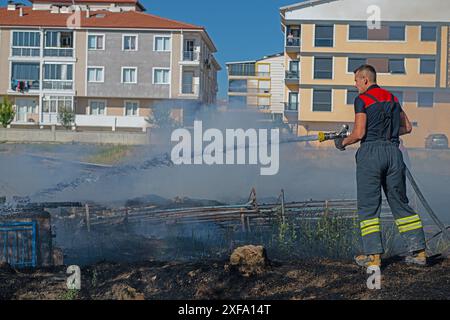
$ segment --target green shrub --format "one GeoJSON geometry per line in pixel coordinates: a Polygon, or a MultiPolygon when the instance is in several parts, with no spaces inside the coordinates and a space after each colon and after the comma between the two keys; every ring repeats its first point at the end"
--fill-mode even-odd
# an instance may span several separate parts
{"type": "Polygon", "coordinates": [[[12,102],[7,98],[9,97],[5,97],[3,102],[0,105],[0,122],[5,129],[13,120],[15,115],[15,110],[14,110],[12,102]]]}
{"type": "Polygon", "coordinates": [[[58,112],[58,120],[61,124],[63,126],[67,129],[70,129],[73,124],[74,124],[75,120],[75,114],[72,110],[71,108],[60,108],[58,112]]]}

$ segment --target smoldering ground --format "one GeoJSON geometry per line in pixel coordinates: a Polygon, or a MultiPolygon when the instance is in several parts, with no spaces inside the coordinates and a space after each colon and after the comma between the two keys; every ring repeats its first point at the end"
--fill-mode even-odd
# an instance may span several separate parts
{"type": "MultiPolygon", "coordinates": [[[[258,202],[275,202],[282,188],[285,192],[286,201],[294,201],[338,199],[356,199],[355,149],[340,152],[334,149],[318,150],[301,143],[280,144],[279,173],[273,176],[261,176],[259,165],[172,165],[167,157],[173,145],[170,141],[170,130],[160,131],[158,143],[148,146],[130,148],[130,152],[118,163],[111,166],[87,166],[83,163],[105,147],[79,144],[57,145],[22,145],[6,144],[0,145],[1,196],[31,196],[31,201],[87,201],[112,206],[123,206],[130,199],[155,195],[168,199],[188,197],[195,199],[210,199],[225,203],[245,203],[252,187],[256,188],[258,202]],[[34,155],[46,155],[44,159],[34,155]]],[[[174,247],[167,251],[167,242],[160,242],[164,238],[177,238],[181,248],[184,239],[191,239],[195,244],[198,252],[213,252],[220,248],[227,250],[230,243],[217,238],[215,246],[204,247],[204,242],[209,243],[216,232],[214,225],[203,225],[175,228],[162,225],[153,226],[144,223],[134,226],[125,233],[121,230],[105,229],[94,231],[89,235],[83,230],[75,231],[77,226],[57,224],[56,233],[56,244],[64,248],[70,262],[89,263],[103,259],[120,260],[137,260],[154,256],[175,255],[174,247]],[[148,247],[156,248],[154,252],[149,252],[148,247]],[[190,235],[196,233],[195,239],[190,235]],[[99,244],[93,248],[92,243],[99,244]]],[[[412,171],[424,194],[439,217],[445,221],[450,221],[448,210],[448,187],[450,183],[450,152],[446,150],[432,150],[409,149],[412,171]]],[[[219,112],[203,112],[199,116],[206,128],[216,128],[222,130],[228,128],[270,128],[270,121],[257,113],[237,111],[224,113],[219,112]]],[[[426,219],[426,212],[420,211],[421,215],[426,219]]]]}

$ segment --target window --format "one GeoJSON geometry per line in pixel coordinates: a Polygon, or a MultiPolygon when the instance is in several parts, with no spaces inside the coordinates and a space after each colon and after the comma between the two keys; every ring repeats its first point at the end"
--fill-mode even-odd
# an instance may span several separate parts
{"type": "Polygon", "coordinates": [[[331,89],[329,90],[313,90],[313,111],[318,111],[331,112],[332,110],[332,91],[331,89]]]}
{"type": "Polygon", "coordinates": [[[13,31],[12,52],[12,56],[40,56],[40,32],[13,31]]]}
{"type": "Polygon", "coordinates": [[[88,67],[87,73],[88,77],[88,82],[104,82],[104,68],[102,67],[88,67]]]}
{"type": "Polygon", "coordinates": [[[354,100],[355,102],[356,97],[358,97],[359,93],[357,90],[353,89],[348,89],[347,91],[347,95],[346,104],[349,105],[354,105],[354,100]]]}
{"type": "Polygon", "coordinates": [[[45,64],[44,67],[44,80],[70,80],[74,79],[72,77],[73,65],[69,64],[70,65],[62,64],[45,64]]]}
{"type": "Polygon", "coordinates": [[[333,62],[332,58],[315,58],[314,61],[314,78],[317,79],[332,79],[333,73],[333,62]]]}
{"type": "Polygon", "coordinates": [[[154,69],[153,82],[155,84],[170,84],[170,70],[168,69],[154,69]]]}
{"type": "Polygon", "coordinates": [[[285,108],[286,111],[296,111],[298,110],[299,96],[298,92],[289,92],[288,101],[288,102],[285,108]]]}
{"type": "Polygon", "coordinates": [[[422,26],[421,29],[421,41],[436,41],[437,37],[437,28],[433,26],[422,26]]]}
{"type": "Polygon", "coordinates": [[[73,41],[72,43],[73,36],[72,32],[51,31],[47,31],[45,35],[45,44],[46,48],[72,48],[73,46],[73,41]]]}
{"type": "Polygon", "coordinates": [[[247,92],[247,80],[230,80],[229,83],[229,92],[247,92]]]}
{"type": "Polygon", "coordinates": [[[316,25],[315,28],[315,46],[318,47],[333,47],[334,43],[333,37],[334,33],[334,27],[332,26],[324,26],[316,25]]]}
{"type": "Polygon", "coordinates": [[[88,38],[88,49],[91,50],[103,50],[104,48],[104,35],[89,35],[88,38]]]}
{"type": "Polygon", "coordinates": [[[355,70],[362,65],[366,64],[367,63],[367,59],[363,58],[348,58],[348,72],[353,73],[354,71],[355,70]]]}
{"type": "Polygon", "coordinates": [[[40,68],[38,63],[12,63],[12,79],[15,80],[39,80],[39,72],[40,68]]]}
{"type": "Polygon", "coordinates": [[[124,35],[123,38],[123,50],[126,51],[136,51],[137,49],[137,36],[135,35],[124,35]]]}
{"type": "Polygon", "coordinates": [[[171,50],[170,45],[170,37],[166,37],[158,36],[154,38],[156,39],[155,40],[154,51],[169,51],[171,50]]]}
{"type": "Polygon", "coordinates": [[[434,74],[436,69],[435,60],[433,59],[420,59],[420,73],[423,74],[434,74]]]}
{"type": "Polygon", "coordinates": [[[434,99],[433,92],[418,92],[418,107],[433,107],[434,99]]]}
{"type": "Polygon", "coordinates": [[[366,26],[349,26],[349,40],[367,40],[368,38],[368,30],[366,26]]]}
{"type": "Polygon", "coordinates": [[[93,115],[105,115],[106,103],[105,101],[99,100],[91,100],[89,103],[90,110],[90,114],[93,115]]]}
{"type": "Polygon", "coordinates": [[[125,115],[128,116],[137,116],[138,114],[139,103],[135,101],[125,101],[125,115]]]}
{"type": "Polygon", "coordinates": [[[192,71],[183,71],[182,80],[182,93],[185,94],[193,94],[195,93],[194,80],[194,72],[192,71]]]}
{"type": "Polygon", "coordinates": [[[58,113],[59,111],[64,109],[69,110],[73,110],[72,96],[47,96],[43,98],[43,105],[42,103],[43,112],[48,113],[58,113]]]}
{"type": "Polygon", "coordinates": [[[405,26],[390,26],[389,29],[389,40],[398,41],[404,41],[405,39],[405,26]]]}
{"type": "Polygon", "coordinates": [[[254,76],[255,74],[255,63],[243,63],[241,64],[232,64],[228,65],[228,67],[229,75],[242,76],[254,76]]]}
{"type": "Polygon", "coordinates": [[[44,75],[43,88],[53,90],[73,90],[73,64],[44,64],[44,75]]]}
{"type": "Polygon", "coordinates": [[[122,83],[137,83],[137,68],[133,67],[123,67],[122,70],[122,83]]]}
{"type": "Polygon", "coordinates": [[[398,99],[400,104],[402,105],[403,103],[403,92],[401,91],[391,91],[392,94],[398,99]]]}
{"type": "Polygon", "coordinates": [[[405,63],[404,59],[389,59],[389,71],[390,73],[399,74],[405,74],[405,63]]]}

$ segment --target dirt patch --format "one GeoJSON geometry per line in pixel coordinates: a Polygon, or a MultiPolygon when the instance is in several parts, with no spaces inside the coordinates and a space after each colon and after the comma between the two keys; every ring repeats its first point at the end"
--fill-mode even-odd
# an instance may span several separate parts
{"type": "Polygon", "coordinates": [[[153,300],[168,299],[273,299],[277,300],[306,299],[448,299],[450,291],[450,266],[449,259],[433,259],[431,266],[420,267],[409,266],[395,259],[386,260],[382,270],[382,290],[368,290],[366,284],[368,276],[365,270],[349,262],[321,259],[303,260],[286,263],[271,261],[271,269],[261,274],[248,277],[224,268],[229,261],[176,262],[169,263],[152,261],[130,264],[102,263],[82,268],[82,287],[80,292],[72,292],[66,288],[65,267],[19,271],[6,268],[0,269],[0,299],[149,299],[153,300]]]}

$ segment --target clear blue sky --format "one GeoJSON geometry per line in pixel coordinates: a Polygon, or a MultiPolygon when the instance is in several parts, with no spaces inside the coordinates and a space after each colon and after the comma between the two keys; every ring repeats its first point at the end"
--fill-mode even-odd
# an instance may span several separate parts
{"type": "Polygon", "coordinates": [[[198,25],[204,26],[214,42],[218,50],[216,57],[222,67],[222,71],[218,73],[219,83],[219,89],[218,98],[225,98],[227,93],[227,80],[225,63],[230,61],[249,60],[257,59],[263,56],[283,51],[283,38],[280,21],[279,8],[286,5],[301,2],[301,0],[228,0],[224,1],[210,0],[141,0],[148,12],[168,18],[198,25]]]}

